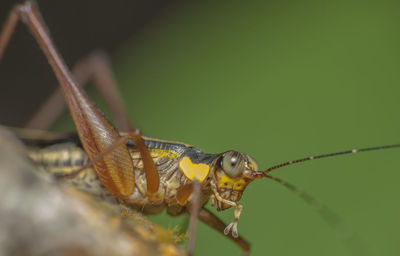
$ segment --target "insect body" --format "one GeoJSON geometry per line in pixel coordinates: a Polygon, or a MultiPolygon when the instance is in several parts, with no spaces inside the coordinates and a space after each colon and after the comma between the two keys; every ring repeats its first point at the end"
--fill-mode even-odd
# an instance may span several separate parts
{"type": "MultiPolygon", "coordinates": [[[[201,205],[205,204],[210,197],[218,210],[224,210],[235,206],[235,215],[239,216],[242,209],[237,203],[240,199],[244,190],[250,181],[263,177],[263,172],[258,171],[258,166],[253,158],[235,151],[229,151],[219,154],[207,154],[192,146],[182,143],[165,141],[147,137],[143,137],[146,145],[157,168],[160,178],[160,186],[151,199],[147,194],[147,187],[145,174],[140,154],[133,141],[128,141],[127,145],[135,168],[135,189],[131,194],[120,199],[125,203],[147,214],[154,214],[166,209],[170,215],[177,215],[187,211],[186,207],[191,195],[190,185],[195,178],[201,182],[201,205]]],[[[74,172],[86,164],[88,160],[84,150],[78,145],[70,142],[44,147],[39,150],[35,148],[30,151],[30,155],[35,162],[44,167],[47,171],[59,176],[74,172]]],[[[100,180],[94,174],[92,168],[71,180],[75,185],[93,194],[100,194],[105,197],[109,192],[102,188],[100,180]]],[[[231,224],[234,237],[238,237],[237,224],[237,218],[231,224]]]]}

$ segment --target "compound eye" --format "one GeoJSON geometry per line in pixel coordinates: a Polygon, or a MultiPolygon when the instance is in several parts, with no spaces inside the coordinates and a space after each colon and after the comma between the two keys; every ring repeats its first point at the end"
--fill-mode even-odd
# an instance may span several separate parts
{"type": "Polygon", "coordinates": [[[229,177],[234,178],[238,177],[244,169],[245,165],[245,161],[244,156],[240,153],[236,151],[229,151],[224,154],[222,163],[222,167],[225,172],[229,177]]]}

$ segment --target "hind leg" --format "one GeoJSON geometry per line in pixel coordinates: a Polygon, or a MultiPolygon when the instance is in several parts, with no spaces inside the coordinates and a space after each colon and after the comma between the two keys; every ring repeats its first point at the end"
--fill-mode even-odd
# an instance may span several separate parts
{"type": "MultiPolygon", "coordinates": [[[[134,126],[131,123],[128,118],[120,95],[118,91],[115,79],[108,56],[103,51],[96,51],[75,64],[72,70],[72,74],[78,84],[84,87],[92,80],[95,87],[106,101],[107,105],[109,106],[115,121],[117,128],[121,131],[127,131],[132,130],[134,126]]],[[[63,93],[59,87],[39,109],[27,123],[25,128],[42,129],[47,129],[60,115],[64,110],[66,106],[63,93]]]]}

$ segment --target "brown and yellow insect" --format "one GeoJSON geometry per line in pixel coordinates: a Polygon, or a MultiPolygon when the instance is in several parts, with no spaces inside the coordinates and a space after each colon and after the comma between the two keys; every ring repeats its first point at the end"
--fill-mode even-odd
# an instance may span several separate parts
{"type": "MultiPolygon", "coordinates": [[[[188,212],[192,215],[188,253],[192,254],[194,250],[194,239],[196,220],[199,219],[216,230],[227,235],[239,246],[243,249],[243,254],[248,254],[251,245],[238,234],[238,221],[243,208],[238,202],[247,186],[252,180],[266,178],[276,181],[297,192],[295,187],[275,177],[268,175],[271,171],[281,167],[310,160],[344,154],[398,147],[400,144],[339,152],[291,161],[260,171],[256,162],[252,157],[233,150],[218,154],[209,154],[187,144],[142,136],[139,131],[130,125],[116,96],[114,83],[106,79],[96,82],[105,84],[111,94],[104,94],[115,101],[118,125],[123,130],[131,129],[131,132],[121,133],[115,129],[79,86],[75,79],[81,83],[87,79],[71,74],[54,45],[36,6],[31,2],[25,2],[14,7],[0,35],[0,59],[3,54],[16,24],[20,19],[28,26],[45,54],[57,77],[76,127],[78,136],[48,141],[36,141],[30,153],[31,157],[48,171],[58,176],[66,176],[76,186],[99,197],[114,199],[147,214],[155,214],[165,210],[171,215],[177,215],[188,212]],[[203,206],[211,198],[213,204],[219,211],[234,207],[234,218],[227,226],[216,216],[203,206]]],[[[96,78],[103,76],[109,71],[99,72],[98,64],[105,60],[97,55],[87,60],[85,67],[96,64],[91,71],[96,78]]],[[[302,194],[304,199],[309,200],[310,196],[302,194]]]]}

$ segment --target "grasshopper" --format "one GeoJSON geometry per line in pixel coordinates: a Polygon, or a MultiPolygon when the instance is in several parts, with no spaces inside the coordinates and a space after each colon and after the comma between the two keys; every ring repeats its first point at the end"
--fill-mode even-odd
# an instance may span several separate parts
{"type": "MultiPolygon", "coordinates": [[[[12,9],[0,35],[0,60],[3,55],[16,24],[20,20],[27,25],[47,58],[61,86],[62,94],[66,101],[77,131],[78,137],[74,142],[57,144],[31,153],[32,158],[51,172],[58,176],[65,176],[77,182],[79,186],[91,193],[98,193],[103,197],[112,197],[129,206],[148,214],[157,214],[164,210],[171,215],[189,213],[191,217],[189,231],[190,235],[187,251],[189,255],[194,253],[197,220],[202,221],[217,231],[226,235],[243,250],[243,255],[249,254],[251,244],[240,236],[238,230],[238,223],[243,207],[238,202],[249,183],[255,180],[267,178],[275,181],[298,193],[303,199],[310,203],[315,202],[312,198],[292,185],[276,177],[270,175],[271,171],[285,166],[316,159],[368,151],[400,147],[400,144],[349,150],[304,158],[280,164],[261,171],[256,162],[251,156],[232,150],[217,154],[206,153],[195,147],[184,143],[143,136],[127,119],[121,105],[113,82],[109,82],[107,88],[113,94],[104,96],[114,99],[117,118],[121,130],[131,130],[125,133],[119,132],[105,117],[85,93],[77,81],[82,79],[71,73],[55,46],[36,5],[29,1],[17,5],[12,9]],[[204,206],[210,199],[217,210],[234,209],[234,219],[227,225],[204,206]]],[[[99,83],[104,82],[100,76],[99,83]]],[[[98,59],[93,62],[99,63],[98,59]]]]}

